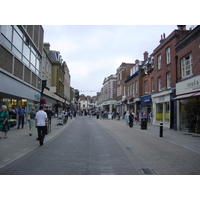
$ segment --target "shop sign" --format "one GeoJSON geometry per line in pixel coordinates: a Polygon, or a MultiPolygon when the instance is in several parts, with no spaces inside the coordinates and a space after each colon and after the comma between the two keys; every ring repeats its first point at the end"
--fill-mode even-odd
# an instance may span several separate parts
{"type": "Polygon", "coordinates": [[[200,75],[198,76],[196,76],[187,80],[180,82],[176,84],[176,95],[187,93],[199,91],[200,89],[200,75]]]}
{"type": "Polygon", "coordinates": [[[34,97],[35,100],[39,101],[40,97],[40,94],[35,94],[34,97]]]}

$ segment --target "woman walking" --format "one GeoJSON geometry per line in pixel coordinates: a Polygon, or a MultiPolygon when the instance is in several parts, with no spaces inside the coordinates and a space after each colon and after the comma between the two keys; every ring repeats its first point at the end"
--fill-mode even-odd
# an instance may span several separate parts
{"type": "Polygon", "coordinates": [[[125,115],[126,126],[130,125],[129,124],[129,116],[130,114],[128,110],[125,115]]]}
{"type": "Polygon", "coordinates": [[[0,113],[0,140],[1,138],[1,133],[5,132],[3,133],[5,133],[4,138],[6,139],[7,137],[7,133],[9,129],[10,131],[9,122],[8,124],[9,115],[7,111],[6,112],[7,108],[4,104],[2,107],[2,111],[0,113]]]}
{"type": "Polygon", "coordinates": [[[29,118],[30,117],[28,120],[29,126],[29,135],[32,136],[32,134],[34,127],[35,117],[36,115],[35,108],[32,108],[29,114],[29,118]]]}

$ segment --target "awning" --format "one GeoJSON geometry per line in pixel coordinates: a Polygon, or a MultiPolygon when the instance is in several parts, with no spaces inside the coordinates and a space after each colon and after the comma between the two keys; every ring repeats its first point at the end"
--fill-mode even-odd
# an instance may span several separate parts
{"type": "Polygon", "coordinates": [[[177,100],[189,98],[200,96],[200,92],[195,92],[197,93],[192,93],[181,95],[178,96],[173,99],[173,100],[177,100]]]}
{"type": "Polygon", "coordinates": [[[143,106],[148,105],[152,105],[152,102],[151,95],[147,95],[149,96],[141,97],[141,105],[143,106]]]}

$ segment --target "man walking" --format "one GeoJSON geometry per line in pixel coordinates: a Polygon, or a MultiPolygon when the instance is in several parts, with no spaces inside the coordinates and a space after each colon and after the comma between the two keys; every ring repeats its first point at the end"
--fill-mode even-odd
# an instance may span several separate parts
{"type": "Polygon", "coordinates": [[[22,123],[22,130],[24,126],[24,119],[25,113],[26,113],[24,109],[20,106],[20,110],[19,108],[18,113],[19,117],[18,122],[18,130],[20,127],[20,123],[22,123]]]}
{"type": "Polygon", "coordinates": [[[43,145],[44,140],[45,136],[47,133],[47,126],[48,122],[47,124],[48,120],[47,114],[45,111],[44,113],[43,106],[40,106],[39,110],[36,114],[35,120],[35,124],[38,131],[38,137],[40,145],[43,145]]]}

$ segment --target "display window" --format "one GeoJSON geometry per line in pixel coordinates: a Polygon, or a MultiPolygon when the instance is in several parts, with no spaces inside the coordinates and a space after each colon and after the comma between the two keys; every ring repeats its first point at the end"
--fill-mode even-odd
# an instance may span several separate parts
{"type": "Polygon", "coordinates": [[[200,102],[199,98],[190,98],[192,99],[188,99],[180,100],[180,127],[181,131],[184,131],[196,133],[200,133],[200,102]]]}

